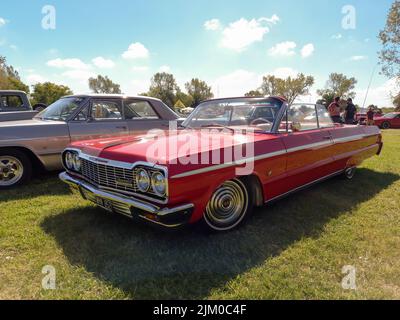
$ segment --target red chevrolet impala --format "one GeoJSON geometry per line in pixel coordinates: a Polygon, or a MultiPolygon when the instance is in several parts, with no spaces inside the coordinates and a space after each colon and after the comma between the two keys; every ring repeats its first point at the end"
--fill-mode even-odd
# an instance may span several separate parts
{"type": "Polygon", "coordinates": [[[239,226],[250,214],[255,206],[261,206],[303,188],[337,175],[352,179],[357,166],[364,160],[380,153],[382,147],[381,134],[377,126],[358,126],[333,124],[324,106],[307,104],[289,105],[281,98],[271,97],[267,98],[235,98],[210,100],[200,104],[179,129],[171,127],[169,131],[153,131],[143,135],[119,138],[86,141],[74,143],[63,152],[63,161],[66,171],[60,174],[61,179],[79,191],[82,196],[107,210],[167,227],[175,227],[200,222],[206,227],[215,231],[226,231],[239,226]]]}

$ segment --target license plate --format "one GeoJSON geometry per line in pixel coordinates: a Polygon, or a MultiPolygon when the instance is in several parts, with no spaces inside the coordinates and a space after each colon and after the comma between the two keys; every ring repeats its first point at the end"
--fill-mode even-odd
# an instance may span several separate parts
{"type": "Polygon", "coordinates": [[[113,212],[113,207],[112,202],[106,199],[104,199],[100,197],[96,197],[95,199],[95,203],[105,209],[110,212],[113,212]]]}

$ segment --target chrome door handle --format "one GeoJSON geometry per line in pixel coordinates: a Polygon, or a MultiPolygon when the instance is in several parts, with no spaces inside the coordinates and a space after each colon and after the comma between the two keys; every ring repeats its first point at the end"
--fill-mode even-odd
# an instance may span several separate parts
{"type": "Polygon", "coordinates": [[[116,129],[122,129],[127,130],[127,127],[125,126],[117,126],[116,129]]]}
{"type": "Polygon", "coordinates": [[[323,139],[328,140],[329,140],[333,137],[329,136],[324,136],[323,139]]]}

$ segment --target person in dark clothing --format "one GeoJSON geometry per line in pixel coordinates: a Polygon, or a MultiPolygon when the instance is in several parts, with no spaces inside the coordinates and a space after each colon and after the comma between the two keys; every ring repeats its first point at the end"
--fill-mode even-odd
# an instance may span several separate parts
{"type": "Polygon", "coordinates": [[[345,123],[348,124],[354,124],[355,120],[356,108],[354,104],[353,103],[351,98],[350,97],[347,101],[347,106],[345,110],[345,123]]]}
{"type": "Polygon", "coordinates": [[[367,126],[373,126],[374,124],[374,117],[375,113],[373,108],[371,107],[370,107],[368,112],[367,113],[367,126]]]}
{"type": "Polygon", "coordinates": [[[340,98],[341,97],[336,97],[333,102],[329,105],[328,110],[333,122],[336,123],[342,123],[342,118],[341,120],[340,113],[341,109],[339,104],[340,98]]]}

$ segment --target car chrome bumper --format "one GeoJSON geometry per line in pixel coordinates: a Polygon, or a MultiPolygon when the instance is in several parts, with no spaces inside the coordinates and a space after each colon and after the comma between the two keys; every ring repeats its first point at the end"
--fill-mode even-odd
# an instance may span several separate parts
{"type": "Polygon", "coordinates": [[[134,218],[138,217],[147,221],[163,226],[171,228],[178,227],[188,223],[190,219],[193,209],[193,204],[186,204],[171,208],[161,208],[148,202],[102,190],[80,179],[74,177],[66,172],[59,173],[59,178],[73,189],[78,191],[84,199],[94,202],[99,206],[107,210],[125,215],[134,218]]]}

